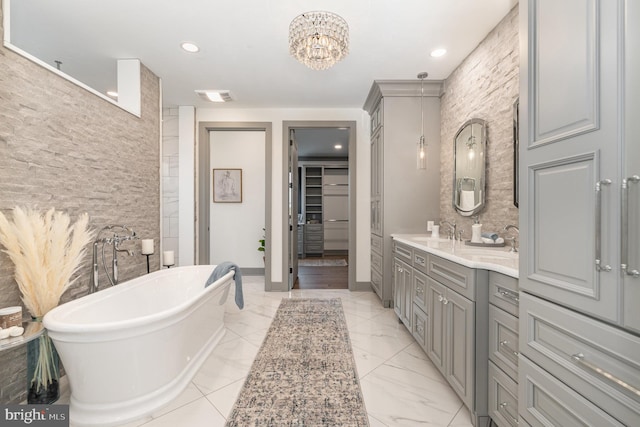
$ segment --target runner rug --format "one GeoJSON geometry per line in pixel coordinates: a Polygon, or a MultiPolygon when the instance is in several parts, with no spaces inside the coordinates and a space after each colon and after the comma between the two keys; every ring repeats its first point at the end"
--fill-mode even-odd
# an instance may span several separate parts
{"type": "Polygon", "coordinates": [[[340,299],[283,299],[279,307],[227,422],[226,427],[267,426],[368,426],[368,419],[356,369],[345,319],[340,299]]]}

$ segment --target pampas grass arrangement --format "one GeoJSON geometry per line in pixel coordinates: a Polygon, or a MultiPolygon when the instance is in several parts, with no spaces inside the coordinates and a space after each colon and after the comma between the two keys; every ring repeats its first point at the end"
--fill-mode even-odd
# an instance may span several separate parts
{"type": "MultiPolygon", "coordinates": [[[[22,301],[33,318],[40,320],[45,314],[58,305],[62,295],[77,278],[70,280],[76,272],[86,252],[85,247],[92,239],[93,233],[87,229],[88,217],[87,213],[80,215],[72,226],[70,218],[66,213],[52,209],[44,213],[28,208],[14,207],[12,222],[0,211],[0,243],[15,266],[14,276],[22,296],[22,301]]],[[[57,365],[52,362],[52,345],[47,335],[46,339],[40,339],[39,353],[34,375],[31,381],[36,390],[46,389],[58,378],[57,365]]]]}

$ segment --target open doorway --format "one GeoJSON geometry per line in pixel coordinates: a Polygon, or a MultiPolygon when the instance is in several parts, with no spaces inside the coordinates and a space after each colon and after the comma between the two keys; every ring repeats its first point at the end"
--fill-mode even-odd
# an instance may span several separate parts
{"type": "Polygon", "coordinates": [[[355,259],[350,255],[355,255],[355,122],[284,122],[284,132],[289,137],[286,163],[288,180],[287,202],[288,223],[285,229],[289,233],[283,241],[288,242],[287,254],[289,281],[289,288],[316,289],[348,289],[355,280],[355,259]]]}

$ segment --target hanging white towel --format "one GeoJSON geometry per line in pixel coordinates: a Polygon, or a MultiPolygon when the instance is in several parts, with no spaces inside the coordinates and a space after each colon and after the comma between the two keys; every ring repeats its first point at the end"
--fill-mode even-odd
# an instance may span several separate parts
{"type": "Polygon", "coordinates": [[[459,206],[461,210],[466,211],[472,211],[475,206],[475,192],[470,190],[460,190],[460,201],[459,206]]]}

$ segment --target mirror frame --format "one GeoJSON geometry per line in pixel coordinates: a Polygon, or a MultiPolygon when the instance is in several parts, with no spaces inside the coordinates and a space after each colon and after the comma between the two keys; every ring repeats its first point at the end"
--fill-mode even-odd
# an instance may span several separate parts
{"type": "Polygon", "coordinates": [[[462,124],[456,133],[453,140],[453,166],[452,205],[454,210],[461,215],[466,217],[476,215],[485,207],[486,193],[486,156],[487,134],[487,122],[481,119],[473,118],[462,124]],[[480,124],[482,128],[480,136],[480,144],[482,148],[483,157],[481,183],[481,196],[478,204],[472,211],[463,211],[456,203],[456,187],[458,172],[456,169],[457,151],[457,141],[460,134],[469,126],[474,124],[480,124]]]}

